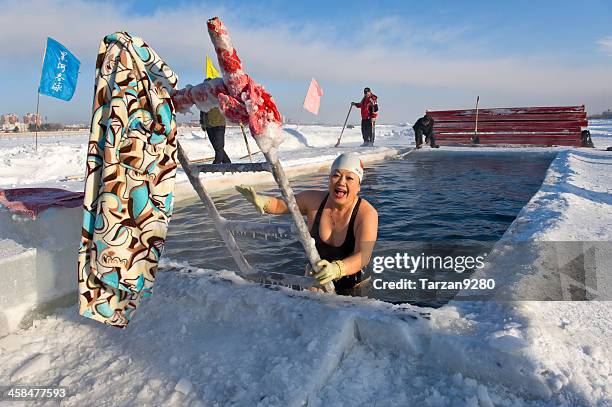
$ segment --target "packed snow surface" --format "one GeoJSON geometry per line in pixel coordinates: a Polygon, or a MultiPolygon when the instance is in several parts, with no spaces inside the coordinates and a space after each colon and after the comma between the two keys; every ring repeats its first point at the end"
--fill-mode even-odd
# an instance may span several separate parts
{"type": "MultiPolygon", "coordinates": [[[[48,186],[79,191],[83,190],[87,142],[89,136],[86,131],[81,134],[68,136],[56,135],[45,135],[39,137],[37,150],[33,137],[24,137],[4,135],[0,136],[0,188],[48,186]]],[[[358,148],[362,142],[359,128],[355,127],[344,131],[340,148],[333,147],[341,131],[341,126],[319,126],[287,125],[280,129],[284,141],[280,146],[278,155],[285,169],[298,168],[307,166],[330,164],[337,155],[348,150],[357,151],[362,155],[391,154],[412,144],[413,134],[410,126],[381,125],[377,126],[376,148],[358,148]]],[[[182,128],[178,129],[178,140],[186,151],[190,160],[204,160],[210,164],[215,154],[205,132],[198,128],[182,128]]],[[[249,162],[247,147],[240,127],[233,126],[226,129],[225,149],[232,162],[249,162]]],[[[246,128],[252,159],[256,162],[266,161],[246,128]]],[[[189,184],[185,174],[180,168],[177,174],[177,189],[179,194],[184,190],[184,186],[189,184]]],[[[212,181],[225,176],[218,173],[200,174],[203,179],[212,181]]]]}
{"type": "MultiPolygon", "coordinates": [[[[612,329],[612,304],[608,302],[452,302],[439,309],[387,304],[379,301],[265,287],[242,280],[232,272],[196,269],[178,259],[162,259],[154,296],[143,303],[130,327],[121,331],[78,316],[75,308],[67,308],[34,322],[34,326],[0,337],[0,385],[27,384],[68,387],[70,395],[60,405],[73,406],[95,403],[100,405],[241,406],[550,406],[612,405],[612,368],[610,344],[612,329]]],[[[540,191],[528,203],[503,239],[612,241],[611,153],[600,150],[612,144],[612,123],[598,122],[593,124],[597,150],[559,149],[540,191]]],[[[61,181],[67,176],[80,174],[84,167],[86,135],[75,138],[47,138],[36,153],[26,142],[0,139],[0,186],[53,185],[79,189],[79,181],[61,181]]],[[[339,127],[299,126],[284,145],[288,166],[305,164],[333,151],[339,127]]],[[[379,126],[381,144],[411,145],[410,127],[379,126]]],[[[194,160],[212,153],[197,130],[182,136],[194,160]]],[[[245,154],[241,133],[228,138],[228,153],[233,157],[245,154]]],[[[350,129],[346,142],[359,143],[358,129],[350,129]]]]}

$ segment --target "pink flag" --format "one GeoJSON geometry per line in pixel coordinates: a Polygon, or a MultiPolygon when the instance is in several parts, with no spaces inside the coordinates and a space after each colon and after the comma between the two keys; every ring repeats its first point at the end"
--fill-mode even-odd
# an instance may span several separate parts
{"type": "Polygon", "coordinates": [[[313,78],[311,81],[308,91],[303,104],[303,108],[316,115],[317,115],[319,110],[320,104],[320,98],[323,94],[323,92],[317,81],[313,78]]]}

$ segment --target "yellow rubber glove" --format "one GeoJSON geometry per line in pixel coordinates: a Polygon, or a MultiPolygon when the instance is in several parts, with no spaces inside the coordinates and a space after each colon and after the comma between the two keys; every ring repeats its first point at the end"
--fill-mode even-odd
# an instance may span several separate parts
{"type": "Polygon", "coordinates": [[[267,206],[271,200],[271,198],[263,195],[258,195],[252,186],[239,185],[241,186],[235,186],[235,189],[243,195],[247,201],[254,205],[257,210],[262,214],[264,214],[267,206]]]}
{"type": "Polygon", "coordinates": [[[341,260],[337,260],[330,262],[326,260],[321,260],[316,264],[317,270],[314,276],[322,286],[326,284],[333,280],[336,280],[346,275],[345,266],[341,260]]]}

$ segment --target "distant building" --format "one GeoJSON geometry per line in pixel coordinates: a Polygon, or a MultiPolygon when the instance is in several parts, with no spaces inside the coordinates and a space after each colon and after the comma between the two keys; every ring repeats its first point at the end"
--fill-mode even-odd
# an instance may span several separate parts
{"type": "Polygon", "coordinates": [[[13,124],[13,125],[19,122],[19,118],[16,114],[12,113],[8,113],[0,116],[0,124],[3,125],[8,125],[13,124]]]}
{"type": "Polygon", "coordinates": [[[0,130],[7,132],[11,132],[15,131],[16,126],[19,129],[16,131],[21,131],[21,127],[19,125],[19,118],[16,114],[12,113],[7,113],[9,114],[4,114],[0,116],[0,130]]]}
{"type": "Polygon", "coordinates": [[[41,126],[42,122],[40,114],[32,113],[27,112],[23,117],[23,122],[26,126],[31,124],[41,126]]]}
{"type": "Polygon", "coordinates": [[[23,121],[20,121],[20,117],[16,114],[12,113],[0,114],[0,130],[4,133],[8,132],[13,133],[13,132],[44,131],[57,131],[66,129],[69,130],[75,130],[88,129],[88,125],[82,124],[75,124],[66,126],[62,123],[48,123],[46,116],[44,124],[41,114],[28,112],[23,115],[23,121]]]}

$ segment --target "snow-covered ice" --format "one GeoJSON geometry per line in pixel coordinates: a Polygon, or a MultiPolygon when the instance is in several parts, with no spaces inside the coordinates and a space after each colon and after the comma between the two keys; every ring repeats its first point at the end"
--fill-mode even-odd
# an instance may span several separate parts
{"type": "MultiPolygon", "coordinates": [[[[40,136],[36,150],[33,137],[14,136],[0,136],[0,188],[32,187],[43,186],[62,188],[77,191],[84,191],[84,176],[88,133],[69,136],[40,136]]],[[[364,162],[369,163],[397,154],[398,150],[413,144],[412,130],[410,126],[381,125],[377,126],[376,148],[358,148],[362,141],[359,127],[345,130],[340,148],[333,147],[341,131],[339,126],[306,126],[286,125],[283,129],[285,141],[281,144],[278,155],[289,177],[310,172],[315,172],[328,167],[337,155],[344,152],[356,150],[363,155],[364,162]]],[[[187,152],[189,160],[208,159],[212,162],[214,152],[205,132],[198,128],[179,128],[178,139],[187,152]]],[[[214,173],[200,174],[210,191],[233,188],[237,183],[273,183],[273,178],[268,174],[244,173],[235,175],[214,173]]],[[[225,149],[233,162],[249,162],[243,134],[240,127],[227,127],[225,149]]],[[[196,195],[181,168],[177,171],[176,190],[177,199],[181,200],[196,195]]],[[[249,143],[254,162],[265,161],[253,139],[249,136],[249,143]]]]}
{"type": "MultiPolygon", "coordinates": [[[[265,287],[242,280],[232,272],[196,269],[187,264],[163,258],[153,297],[146,301],[127,330],[118,330],[78,316],[75,308],[62,309],[47,317],[34,320],[33,325],[0,338],[0,379],[0,384],[23,383],[68,386],[71,396],[61,403],[69,407],[95,401],[101,405],[252,406],[385,406],[408,405],[439,406],[604,406],[612,404],[612,368],[610,344],[612,329],[612,303],[604,301],[581,302],[521,301],[497,302],[454,301],[438,310],[391,304],[363,298],[351,298],[265,287]]],[[[612,236],[612,203],[611,152],[600,151],[612,144],[612,122],[594,121],[592,130],[596,150],[559,148],[541,189],[524,208],[501,241],[610,241],[612,236]]],[[[85,135],[80,141],[51,138],[41,143],[38,155],[22,142],[0,140],[0,187],[32,185],[82,187],[78,180],[63,181],[67,175],[79,174],[83,169],[85,135]],[[76,161],[53,171],[40,161],[52,149],[67,164],[70,157],[76,161]],[[16,155],[36,179],[19,172],[16,155]]],[[[327,161],[321,158],[332,154],[339,127],[301,126],[290,130],[280,155],[286,167],[327,161]]],[[[412,144],[410,127],[377,126],[377,141],[394,149],[412,144]]],[[[194,130],[182,136],[192,159],[210,156],[212,151],[200,132],[194,130]]],[[[228,152],[232,158],[246,154],[240,130],[228,139],[228,152]]],[[[344,135],[354,148],[360,141],[359,129],[351,129],[344,135]]]]}

